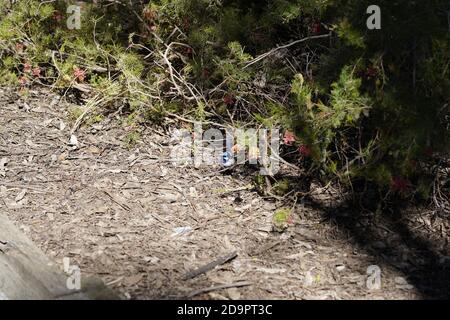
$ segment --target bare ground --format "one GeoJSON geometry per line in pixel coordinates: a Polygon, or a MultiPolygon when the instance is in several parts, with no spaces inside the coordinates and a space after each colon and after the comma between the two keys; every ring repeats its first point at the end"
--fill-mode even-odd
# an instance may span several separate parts
{"type": "Polygon", "coordinates": [[[370,214],[359,213],[357,219],[352,217],[350,208],[339,206],[318,187],[314,203],[295,204],[295,216],[287,230],[281,233],[273,232],[272,215],[283,203],[265,201],[254,191],[225,192],[248,185],[248,178],[239,174],[225,175],[212,168],[199,169],[174,167],[169,161],[170,135],[153,128],[141,128],[138,143],[131,148],[126,142],[131,130],[116,117],[110,117],[95,124],[84,126],[76,133],[78,148],[68,146],[70,134],[70,103],[59,101],[59,96],[41,89],[32,92],[28,98],[21,98],[12,90],[0,88],[0,208],[49,256],[60,263],[65,256],[80,266],[83,275],[97,275],[124,299],[173,299],[189,297],[207,299],[413,299],[449,297],[449,287],[446,275],[448,247],[447,235],[449,228],[447,218],[417,210],[407,215],[384,222],[370,214]],[[235,259],[193,279],[182,280],[186,273],[234,251],[238,253],[235,259]],[[366,285],[367,267],[378,264],[382,271],[382,290],[369,290],[366,285]],[[249,285],[202,293],[196,290],[243,282],[249,285]]]}

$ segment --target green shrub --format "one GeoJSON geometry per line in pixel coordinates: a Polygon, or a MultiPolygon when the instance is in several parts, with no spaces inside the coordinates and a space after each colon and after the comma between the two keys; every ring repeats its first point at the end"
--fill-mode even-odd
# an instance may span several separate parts
{"type": "Polygon", "coordinates": [[[382,11],[382,29],[370,31],[366,26],[368,0],[284,0],[268,1],[157,0],[145,5],[142,1],[115,3],[83,4],[81,30],[68,30],[65,26],[67,0],[45,3],[35,0],[17,1],[10,9],[5,2],[0,4],[0,82],[25,87],[33,83],[50,84],[59,89],[88,86],[92,104],[109,109],[125,103],[130,113],[144,112],[144,118],[160,122],[168,111],[199,119],[212,118],[217,121],[232,121],[236,125],[250,125],[281,126],[295,134],[295,142],[289,148],[298,150],[297,157],[310,173],[325,180],[337,179],[347,184],[360,180],[376,184],[380,189],[401,195],[414,194],[427,198],[433,181],[431,167],[450,151],[448,123],[443,114],[450,101],[450,41],[445,13],[448,9],[444,0],[416,1],[377,1],[382,11]],[[272,51],[280,44],[288,44],[295,40],[318,35],[325,36],[272,51]]]}

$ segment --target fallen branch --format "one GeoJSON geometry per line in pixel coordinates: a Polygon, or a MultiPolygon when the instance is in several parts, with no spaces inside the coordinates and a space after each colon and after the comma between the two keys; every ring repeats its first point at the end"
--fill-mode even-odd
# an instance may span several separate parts
{"type": "Polygon", "coordinates": [[[279,245],[280,243],[281,245],[281,241],[277,240],[277,241],[272,242],[263,246],[263,247],[259,249],[254,251],[251,255],[252,256],[257,256],[262,254],[279,245]]]}
{"type": "Polygon", "coordinates": [[[216,266],[221,265],[237,257],[237,252],[233,252],[229,254],[218,259],[190,272],[186,273],[184,277],[183,276],[183,280],[188,280],[196,277],[211,270],[215,268],[216,266]]]}
{"type": "Polygon", "coordinates": [[[331,36],[331,33],[328,34],[308,37],[298,40],[294,41],[288,44],[284,45],[274,48],[269,51],[265,53],[260,55],[254,59],[248,62],[243,68],[244,69],[268,57],[276,52],[280,50],[285,49],[297,44],[310,40],[317,39],[326,38],[331,36]]]}
{"type": "Polygon", "coordinates": [[[248,185],[242,187],[231,189],[224,190],[224,191],[219,193],[219,195],[223,196],[228,194],[237,192],[241,191],[252,190],[256,187],[252,184],[248,184],[248,185]]]}
{"type": "Polygon", "coordinates": [[[111,201],[118,205],[123,209],[126,211],[130,211],[131,209],[127,205],[122,203],[118,201],[108,192],[104,190],[102,190],[104,194],[105,194],[109,197],[111,201]]]}

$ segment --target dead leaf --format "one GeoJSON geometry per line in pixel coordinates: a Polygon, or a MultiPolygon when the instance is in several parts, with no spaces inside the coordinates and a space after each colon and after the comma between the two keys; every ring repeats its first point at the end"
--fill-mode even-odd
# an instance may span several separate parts
{"type": "Polygon", "coordinates": [[[61,162],[65,161],[67,157],[68,154],[66,152],[62,153],[62,154],[58,156],[58,161],[61,162]]]}
{"type": "Polygon", "coordinates": [[[75,135],[71,135],[68,145],[72,147],[78,147],[78,140],[76,136],[75,135]]]}
{"type": "Polygon", "coordinates": [[[66,124],[62,121],[60,121],[59,128],[60,131],[62,131],[66,128],[66,124]]]}
{"type": "Polygon", "coordinates": [[[27,189],[24,189],[16,196],[15,201],[17,202],[21,201],[25,196],[27,191],[25,190],[27,189]]]}
{"type": "Polygon", "coordinates": [[[87,150],[89,153],[94,154],[100,154],[101,152],[101,151],[98,147],[94,146],[89,146],[87,150]]]}
{"type": "Polygon", "coordinates": [[[190,187],[189,191],[189,195],[194,198],[197,198],[198,196],[198,195],[197,191],[195,187],[190,187]]]}
{"type": "Polygon", "coordinates": [[[173,237],[187,233],[193,230],[192,229],[192,228],[188,226],[186,227],[178,227],[173,229],[174,232],[171,235],[171,237],[173,237]]]}

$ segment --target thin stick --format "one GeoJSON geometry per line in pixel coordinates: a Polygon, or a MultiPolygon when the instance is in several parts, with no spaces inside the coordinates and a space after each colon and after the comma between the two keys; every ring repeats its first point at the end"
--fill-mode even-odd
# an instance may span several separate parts
{"type": "Polygon", "coordinates": [[[282,49],[285,49],[294,45],[304,42],[308,40],[319,39],[329,37],[331,36],[331,33],[324,35],[312,36],[291,42],[291,43],[274,48],[271,50],[263,54],[248,62],[243,68],[244,69],[264,59],[278,51],[282,49]]]}
{"type": "Polygon", "coordinates": [[[220,193],[218,194],[222,196],[230,193],[233,193],[241,191],[251,190],[255,188],[256,187],[252,184],[248,184],[248,185],[241,187],[232,189],[228,189],[222,192],[218,192],[220,193]]]}
{"type": "Polygon", "coordinates": [[[165,114],[169,116],[173,117],[181,121],[182,121],[193,124],[197,124],[214,125],[218,127],[225,128],[230,128],[230,126],[223,125],[215,122],[209,121],[198,121],[192,120],[185,118],[173,113],[166,111],[165,110],[165,114]]]}
{"type": "Polygon", "coordinates": [[[102,190],[110,199],[112,201],[118,205],[123,209],[126,211],[130,211],[131,210],[130,207],[129,207],[125,204],[123,204],[116,200],[111,194],[104,190],[102,190]]]}
{"type": "Polygon", "coordinates": [[[218,259],[190,272],[186,273],[184,277],[183,276],[183,280],[188,280],[196,277],[211,270],[215,268],[216,266],[221,265],[237,257],[237,252],[233,252],[229,254],[218,259]]]}

